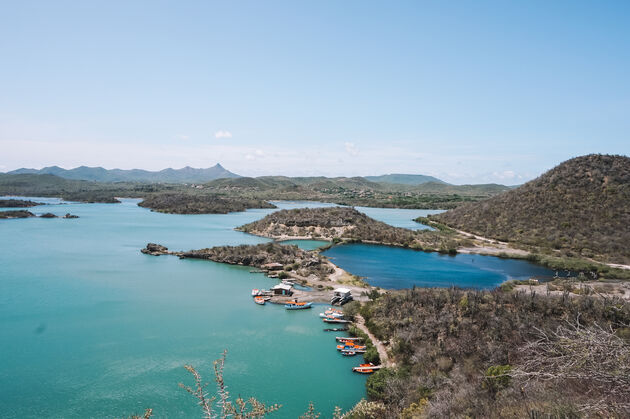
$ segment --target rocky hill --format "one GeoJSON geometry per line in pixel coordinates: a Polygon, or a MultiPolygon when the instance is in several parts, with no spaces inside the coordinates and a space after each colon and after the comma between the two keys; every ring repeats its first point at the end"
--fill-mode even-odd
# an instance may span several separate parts
{"type": "Polygon", "coordinates": [[[454,234],[448,232],[423,230],[417,231],[394,227],[382,222],[373,219],[353,208],[345,207],[328,207],[326,208],[307,208],[277,211],[255,222],[239,227],[239,230],[253,234],[277,239],[298,238],[321,239],[332,241],[358,241],[392,245],[432,251],[455,252],[457,247],[461,244],[461,238],[454,234]]]}
{"type": "Polygon", "coordinates": [[[467,203],[457,208],[432,217],[433,219],[453,227],[487,237],[516,243],[560,250],[568,256],[592,257],[604,261],[630,264],[630,164],[630,158],[625,156],[603,155],[587,155],[566,161],[537,178],[517,188],[481,202],[467,203]]]}

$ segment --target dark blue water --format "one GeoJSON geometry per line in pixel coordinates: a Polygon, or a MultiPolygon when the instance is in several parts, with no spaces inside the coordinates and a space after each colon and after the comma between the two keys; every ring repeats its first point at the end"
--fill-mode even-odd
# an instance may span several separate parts
{"type": "Polygon", "coordinates": [[[389,289],[410,288],[414,286],[423,287],[446,287],[455,286],[464,288],[491,289],[510,279],[527,279],[531,277],[544,277],[551,276],[555,273],[548,269],[522,260],[502,259],[497,257],[468,254],[460,254],[453,256],[394,247],[363,244],[350,244],[348,245],[336,246],[324,252],[335,264],[349,272],[366,278],[367,282],[374,286],[389,289]]]}

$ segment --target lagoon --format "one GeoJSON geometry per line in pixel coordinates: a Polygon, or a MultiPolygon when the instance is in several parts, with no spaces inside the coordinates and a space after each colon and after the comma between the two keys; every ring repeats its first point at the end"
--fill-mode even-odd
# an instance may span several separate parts
{"type": "Polygon", "coordinates": [[[458,254],[454,256],[413,250],[404,248],[363,244],[348,244],[333,247],[323,253],[340,267],[356,275],[362,276],[371,285],[389,289],[397,289],[417,287],[446,287],[455,286],[464,288],[491,289],[510,279],[527,279],[531,277],[552,277],[553,271],[526,261],[471,254],[458,254]]]}

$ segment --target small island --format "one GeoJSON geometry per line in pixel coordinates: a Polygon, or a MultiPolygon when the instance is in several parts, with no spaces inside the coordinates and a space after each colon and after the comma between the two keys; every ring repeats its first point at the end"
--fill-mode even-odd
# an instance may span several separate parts
{"type": "Polygon", "coordinates": [[[9,211],[0,211],[0,219],[26,218],[35,217],[35,214],[34,214],[29,211],[23,210],[11,210],[9,211]]]}
{"type": "Polygon", "coordinates": [[[32,201],[28,200],[14,199],[0,199],[0,208],[23,208],[36,206],[41,205],[45,205],[47,204],[32,201]]]}
{"type": "MultiPolygon", "coordinates": [[[[52,213],[45,213],[39,216],[39,217],[29,211],[25,210],[11,210],[7,211],[0,211],[0,219],[6,219],[29,218],[35,218],[33,217],[42,218],[59,218],[58,216],[52,213]]],[[[67,213],[61,218],[68,219],[72,219],[79,218],[78,216],[68,213],[67,213]]]]}
{"type": "Polygon", "coordinates": [[[266,201],[259,199],[239,197],[229,197],[217,195],[176,193],[165,193],[150,196],[146,198],[137,205],[150,209],[153,211],[172,214],[225,214],[231,212],[239,212],[254,208],[276,208],[276,206],[266,201]]]}

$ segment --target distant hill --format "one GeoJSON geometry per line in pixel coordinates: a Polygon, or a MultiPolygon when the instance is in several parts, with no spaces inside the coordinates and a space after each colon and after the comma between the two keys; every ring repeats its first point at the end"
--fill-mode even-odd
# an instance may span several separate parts
{"type": "Polygon", "coordinates": [[[373,176],[365,176],[364,178],[372,182],[385,183],[399,184],[408,185],[418,185],[429,182],[440,183],[445,184],[446,182],[434,177],[425,175],[405,174],[385,174],[387,175],[373,176]]]}
{"type": "Polygon", "coordinates": [[[98,182],[140,182],[163,183],[202,183],[221,178],[236,178],[240,176],[225,169],[219,163],[214,166],[204,169],[197,169],[189,167],[185,167],[181,169],[174,169],[170,168],[159,171],[150,171],[138,169],[125,170],[119,169],[113,169],[109,170],[101,167],[92,167],[82,166],[72,169],[66,169],[56,166],[46,167],[42,169],[30,169],[22,168],[7,173],[10,174],[50,174],[67,179],[95,181],[98,182]]]}
{"type": "Polygon", "coordinates": [[[597,155],[587,155],[566,161],[535,179],[521,186],[483,201],[464,204],[457,208],[431,217],[450,226],[491,238],[564,250],[565,254],[600,258],[611,262],[630,263],[630,174],[630,158],[625,156],[597,155]]]}

